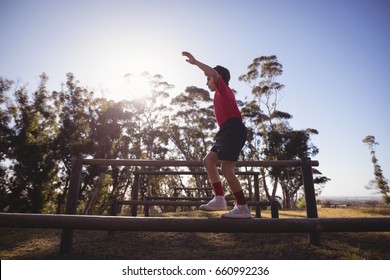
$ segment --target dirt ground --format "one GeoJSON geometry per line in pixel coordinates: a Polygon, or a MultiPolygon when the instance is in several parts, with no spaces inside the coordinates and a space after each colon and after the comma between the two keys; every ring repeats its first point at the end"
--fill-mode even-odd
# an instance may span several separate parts
{"type": "MultiPolygon", "coordinates": [[[[53,259],[100,260],[151,260],[155,259],[168,260],[192,260],[217,259],[221,260],[236,259],[242,260],[251,259],[275,260],[296,259],[306,260],[359,259],[390,260],[390,232],[375,233],[321,233],[321,246],[310,245],[307,233],[205,233],[139,232],[117,232],[110,234],[106,231],[91,231],[75,230],[73,236],[72,251],[70,255],[63,255],[59,254],[62,230],[0,228],[0,260],[34,259],[48,260],[53,259]]],[[[331,216],[361,216],[362,210],[346,213],[332,213],[339,210],[321,210],[320,214],[331,216]]],[[[385,216],[380,213],[373,213],[377,216],[385,216]]],[[[294,216],[299,216],[303,213],[294,213],[294,216]]]]}
{"type": "Polygon", "coordinates": [[[0,229],[0,259],[36,259],[41,260],[60,259],[95,260],[140,260],[165,259],[169,260],[236,259],[242,260],[249,259],[277,260],[292,259],[314,260],[331,259],[390,259],[390,233],[321,233],[321,246],[309,245],[308,234],[285,233],[281,234],[239,233],[182,233],[160,232],[117,232],[112,234],[102,231],[74,231],[71,255],[60,255],[61,230],[23,229],[0,229]]]}

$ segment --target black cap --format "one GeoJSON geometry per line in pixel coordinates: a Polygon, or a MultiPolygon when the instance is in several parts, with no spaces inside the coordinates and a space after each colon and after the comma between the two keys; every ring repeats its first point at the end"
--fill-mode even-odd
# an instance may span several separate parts
{"type": "Polygon", "coordinates": [[[217,66],[212,69],[214,69],[219,73],[226,84],[229,85],[230,78],[230,74],[229,70],[224,67],[223,67],[219,65],[217,65],[217,66]]]}

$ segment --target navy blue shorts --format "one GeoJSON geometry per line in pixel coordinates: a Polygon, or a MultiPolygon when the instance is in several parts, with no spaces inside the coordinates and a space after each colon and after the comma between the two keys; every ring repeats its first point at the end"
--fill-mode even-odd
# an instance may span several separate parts
{"type": "Polygon", "coordinates": [[[219,160],[233,161],[237,161],[240,153],[246,141],[247,137],[247,130],[241,119],[233,118],[226,121],[222,126],[215,137],[215,142],[210,151],[217,152],[219,160]]]}

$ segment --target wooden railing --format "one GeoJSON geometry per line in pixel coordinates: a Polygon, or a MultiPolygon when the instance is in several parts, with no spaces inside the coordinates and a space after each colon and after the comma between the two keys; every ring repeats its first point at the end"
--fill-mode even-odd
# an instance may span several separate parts
{"type": "Polygon", "coordinates": [[[119,231],[117,230],[129,231],[200,232],[308,232],[310,244],[320,245],[319,232],[369,232],[390,231],[390,218],[318,218],[313,180],[312,166],[318,166],[318,162],[305,159],[298,161],[258,161],[238,162],[237,166],[265,167],[270,166],[284,167],[297,166],[302,167],[307,213],[307,219],[245,219],[189,218],[176,218],[122,217],[82,215],[76,215],[76,211],[80,186],[83,165],[87,164],[92,165],[159,166],[195,166],[202,167],[202,161],[163,161],[141,160],[118,160],[84,159],[80,157],[73,159],[69,192],[67,197],[66,214],[58,215],[46,214],[0,213],[0,227],[45,228],[63,229],[60,250],[60,254],[67,254],[71,252],[73,229],[119,231]]]}
{"type": "MultiPolygon", "coordinates": [[[[108,166],[132,166],[139,167],[143,166],[152,167],[203,167],[203,161],[164,160],[160,160],[114,159],[85,159],[81,157],[75,157],[72,162],[72,166],[68,196],[66,207],[66,214],[76,214],[83,165],[108,166]]],[[[301,167],[302,172],[306,205],[307,218],[318,218],[312,169],[312,166],[319,166],[319,161],[313,161],[309,158],[305,158],[300,160],[288,160],[266,161],[238,161],[236,165],[238,167],[301,167]]],[[[60,250],[63,253],[69,253],[71,247],[73,235],[73,231],[69,229],[64,229],[62,234],[60,250]]],[[[309,240],[311,244],[320,244],[320,238],[317,232],[313,232],[309,234],[309,240]]],[[[132,197],[138,196],[138,191],[132,190],[132,197]]],[[[135,180],[140,180],[136,176],[135,180]]]]}
{"type": "MultiPolygon", "coordinates": [[[[8,214],[0,213],[0,226],[23,227],[63,228],[60,249],[60,254],[70,254],[73,236],[73,229],[93,229],[118,230],[189,231],[240,232],[292,232],[309,232],[309,240],[311,244],[320,244],[319,232],[322,228],[325,232],[324,223],[319,222],[316,204],[312,167],[319,165],[318,161],[312,161],[308,158],[300,160],[256,161],[238,161],[236,167],[300,167],[302,171],[304,190],[306,202],[307,226],[303,227],[304,221],[293,221],[289,222],[284,219],[270,219],[251,219],[246,221],[240,220],[210,219],[185,219],[163,218],[143,218],[76,215],[79,196],[83,165],[108,166],[160,167],[203,167],[202,161],[159,160],[129,160],[107,159],[85,159],[81,157],[75,157],[72,161],[72,166],[69,187],[66,204],[65,215],[41,215],[12,213],[8,214]]],[[[253,172],[254,180],[255,199],[251,203],[259,206],[259,175],[253,172]]],[[[132,204],[143,203],[152,204],[157,202],[138,201],[139,184],[135,184],[132,194],[132,204]]],[[[134,173],[136,182],[140,173],[134,173]]],[[[376,224],[376,220],[371,223],[376,224]]],[[[169,204],[169,201],[164,203],[169,204]]]]}

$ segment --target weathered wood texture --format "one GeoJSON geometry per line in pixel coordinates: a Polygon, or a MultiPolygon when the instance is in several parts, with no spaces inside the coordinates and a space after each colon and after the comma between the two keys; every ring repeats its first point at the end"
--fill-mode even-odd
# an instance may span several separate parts
{"type": "Polygon", "coordinates": [[[232,219],[210,218],[170,218],[152,217],[148,218],[142,217],[122,217],[83,215],[28,214],[10,213],[0,213],[0,227],[69,229],[90,230],[136,231],[183,232],[248,232],[271,233],[295,232],[377,232],[390,231],[390,218],[311,218],[277,219],[232,219]]]}

